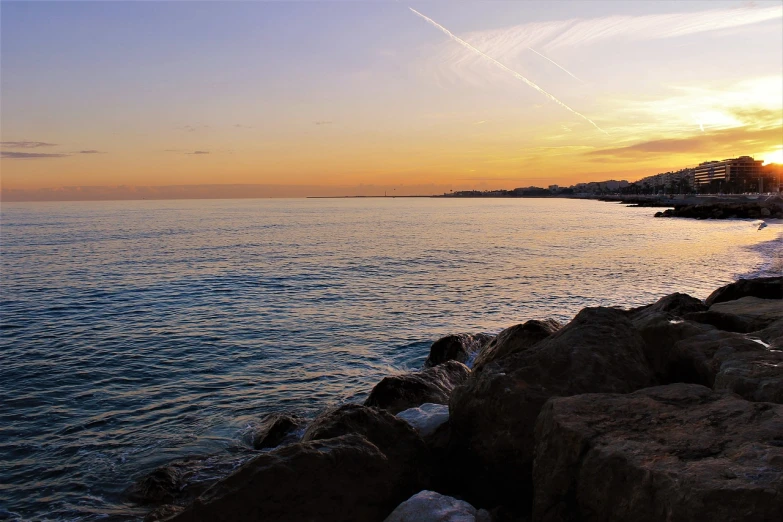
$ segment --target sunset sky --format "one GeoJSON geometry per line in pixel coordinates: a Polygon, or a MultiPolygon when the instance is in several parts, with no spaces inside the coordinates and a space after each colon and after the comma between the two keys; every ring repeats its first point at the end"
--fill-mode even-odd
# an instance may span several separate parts
{"type": "Polygon", "coordinates": [[[201,195],[246,195],[241,185],[266,185],[259,195],[284,196],[384,193],[430,193],[473,188],[505,188],[639,177],[743,154],[783,163],[783,6],[780,1],[573,2],[10,2],[0,4],[1,29],[2,143],[1,175],[4,199],[23,199],[45,188],[99,194],[104,186],[131,193],[142,187],[166,186],[171,198],[191,194],[183,185],[200,185],[201,195]],[[433,20],[469,45],[464,45],[409,8],[433,20]],[[234,189],[202,186],[228,184],[234,189]]]}

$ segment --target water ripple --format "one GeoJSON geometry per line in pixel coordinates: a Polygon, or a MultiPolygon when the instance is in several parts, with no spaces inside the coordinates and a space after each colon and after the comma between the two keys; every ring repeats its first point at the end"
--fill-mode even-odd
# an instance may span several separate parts
{"type": "Polygon", "coordinates": [[[188,455],[237,452],[250,425],[270,411],[287,410],[310,416],[328,404],[363,400],[373,384],[389,373],[420,367],[434,338],[453,332],[492,332],[529,318],[553,317],[564,321],[587,305],[641,305],[676,290],[702,297],[740,274],[780,270],[779,223],[758,232],[746,221],[653,220],[651,211],[595,202],[554,200],[388,200],[217,201],[3,204],[2,213],[2,292],[0,306],[0,510],[26,518],[60,520],[139,519],[145,510],[124,501],[121,493],[135,477],[168,460],[188,455]]]}

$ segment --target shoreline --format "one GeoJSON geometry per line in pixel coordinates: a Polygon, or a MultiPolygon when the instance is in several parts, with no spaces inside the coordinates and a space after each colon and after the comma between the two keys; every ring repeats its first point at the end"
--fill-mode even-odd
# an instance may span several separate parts
{"type": "Polygon", "coordinates": [[[507,328],[496,335],[457,333],[433,342],[423,368],[383,378],[369,393],[365,401],[328,408],[310,421],[281,411],[264,417],[250,438],[255,454],[212,484],[192,484],[206,457],[195,457],[166,464],[136,481],[126,493],[131,501],[152,508],[145,521],[184,521],[279,519],[402,521],[402,512],[428,513],[445,503],[471,512],[474,520],[503,522],[532,516],[534,520],[561,520],[562,509],[577,519],[598,508],[602,518],[611,518],[616,505],[625,505],[633,519],[648,514],[649,504],[636,498],[640,487],[658,499],[654,507],[679,519],[696,507],[702,489],[713,498],[707,511],[720,520],[743,518],[749,508],[759,521],[783,509],[783,448],[769,441],[783,426],[783,277],[740,280],[715,290],[705,301],[678,292],[636,309],[586,307],[567,323],[533,320],[507,328]],[[588,499],[573,502],[559,484],[591,489],[598,497],[609,493],[570,471],[574,467],[593,467],[598,474],[637,476],[611,487],[616,501],[594,506],[588,499]],[[589,448],[597,440],[622,455],[640,434],[644,442],[623,463],[569,452],[570,437],[583,437],[589,448]],[[717,479],[706,465],[717,458],[734,474],[717,479]],[[631,457],[640,451],[664,463],[651,469],[631,457]],[[716,428],[681,431],[682,423],[698,425],[706,414],[716,428]],[[765,451],[737,458],[735,444],[750,444],[765,451]],[[688,461],[703,467],[683,468],[676,464],[683,447],[694,454],[688,461]],[[734,496],[724,502],[716,493],[725,487],[721,481],[730,480],[734,496]],[[675,477],[679,485],[673,489],[654,478],[658,475],[675,477]],[[763,477],[739,474],[761,467],[770,471],[763,477]],[[763,483],[770,493],[760,499],[756,493],[763,483]],[[752,413],[760,407],[769,412],[763,419],[752,413]],[[651,419],[638,424],[640,410],[651,419]],[[566,467],[560,462],[566,454],[570,460],[566,467]],[[714,445],[722,449],[704,452],[714,445]]]}

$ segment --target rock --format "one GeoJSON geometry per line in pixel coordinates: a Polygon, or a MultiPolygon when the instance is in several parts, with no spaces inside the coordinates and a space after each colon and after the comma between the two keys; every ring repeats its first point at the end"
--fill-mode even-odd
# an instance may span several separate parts
{"type": "Polygon", "coordinates": [[[783,319],[783,300],[779,299],[763,299],[756,297],[749,296],[735,300],[722,302],[714,304],[710,307],[709,311],[738,317],[748,324],[748,332],[759,330],[767,327],[776,321],[783,319]]]}
{"type": "Polygon", "coordinates": [[[356,404],[347,404],[325,412],[320,415],[309,425],[302,438],[302,442],[327,439],[349,434],[358,434],[379,448],[390,460],[400,476],[417,491],[428,486],[432,475],[432,464],[427,447],[423,439],[409,423],[383,410],[356,404]]]}
{"type": "Polygon", "coordinates": [[[194,456],[180,459],[159,467],[138,479],[125,491],[125,496],[131,501],[139,504],[150,505],[156,505],[188,501],[200,494],[221,477],[226,475],[243,461],[250,457],[252,453],[248,451],[235,454],[220,454],[204,456],[194,456]]]}
{"type": "Polygon", "coordinates": [[[149,513],[144,517],[143,522],[158,522],[166,520],[180,513],[184,510],[185,507],[171,504],[167,504],[159,507],[149,513]]]}
{"type": "Polygon", "coordinates": [[[417,491],[401,479],[398,467],[377,447],[359,435],[352,434],[333,438],[287,445],[259,455],[207,490],[182,512],[168,520],[179,522],[238,522],[259,520],[280,522],[317,521],[322,522],[383,520],[398,504],[417,491]]]}
{"type": "Polygon", "coordinates": [[[760,340],[769,345],[769,348],[776,349],[783,349],[783,318],[772,323],[764,329],[752,332],[751,336],[760,340]]]}
{"type": "Polygon", "coordinates": [[[590,394],[550,400],[543,409],[536,425],[536,455],[533,473],[536,486],[533,519],[542,522],[589,520],[651,522],[655,521],[684,522],[703,520],[722,522],[742,520],[778,521],[783,510],[783,406],[750,402],[697,385],[673,384],[640,390],[630,394],[590,394]]]}
{"type": "Polygon", "coordinates": [[[541,321],[537,320],[530,320],[524,323],[513,326],[502,331],[498,335],[482,348],[477,357],[473,366],[474,371],[478,370],[491,362],[511,354],[526,350],[558,330],[562,327],[560,323],[551,319],[541,321]]]}
{"type": "Polygon", "coordinates": [[[550,397],[592,392],[612,392],[627,393],[649,385],[653,382],[653,374],[644,356],[644,342],[623,311],[609,308],[585,308],[567,325],[553,335],[529,349],[498,360],[471,375],[466,384],[456,389],[450,402],[450,422],[454,459],[460,459],[464,483],[458,486],[470,502],[488,507],[503,503],[522,511],[530,500],[533,451],[533,428],[541,407],[550,397]]]}
{"type": "Polygon", "coordinates": [[[763,217],[769,217],[772,213],[769,208],[761,208],[760,211],[760,215],[763,217]]]}
{"type": "Polygon", "coordinates": [[[447,404],[450,396],[454,388],[465,381],[470,374],[470,369],[462,363],[455,361],[449,361],[419,372],[413,372],[387,377],[374,387],[364,404],[370,406],[381,408],[395,414],[407,409],[417,407],[425,403],[447,404]]]}
{"type": "Polygon", "coordinates": [[[629,311],[629,316],[634,326],[645,341],[645,355],[658,379],[664,382],[668,382],[667,371],[670,350],[677,341],[703,333],[715,328],[711,326],[681,319],[683,315],[704,311],[708,308],[701,301],[686,294],[676,293],[660,298],[656,303],[629,311]]]}
{"type": "Polygon", "coordinates": [[[385,522],[492,522],[489,513],[484,510],[478,510],[467,502],[426,490],[418,493],[399,505],[385,520],[385,522]]]}
{"type": "Polygon", "coordinates": [[[677,342],[671,353],[670,370],[670,380],[702,384],[718,391],[727,391],[735,393],[748,400],[783,403],[783,352],[770,350],[760,343],[740,334],[717,331],[713,331],[677,342]]]}
{"type": "Polygon", "coordinates": [[[443,424],[447,422],[449,418],[448,405],[425,403],[418,407],[405,410],[395,415],[399,418],[407,422],[423,437],[431,435],[443,424]]]}
{"type": "Polygon", "coordinates": [[[299,429],[304,425],[304,421],[298,417],[280,413],[273,413],[266,416],[261,422],[253,431],[251,435],[251,443],[254,449],[260,449],[276,447],[284,442],[295,442],[296,438],[294,432],[299,429]]]}
{"type": "Polygon", "coordinates": [[[178,498],[180,491],[184,486],[183,472],[182,467],[175,464],[159,467],[135,482],[125,494],[132,501],[143,504],[151,504],[171,502],[178,498]]]}
{"type": "Polygon", "coordinates": [[[690,321],[712,326],[716,328],[728,332],[745,333],[755,330],[756,324],[741,317],[731,314],[722,313],[717,311],[707,310],[709,311],[698,312],[687,314],[685,318],[690,321]]]}
{"type": "Polygon", "coordinates": [[[667,375],[669,382],[683,382],[700,384],[712,388],[715,382],[715,378],[718,373],[723,362],[739,353],[767,351],[762,345],[749,339],[743,335],[735,333],[714,330],[678,341],[671,349],[668,364],[667,375]]]}
{"type": "Polygon", "coordinates": [[[679,317],[689,313],[704,311],[708,308],[702,301],[687,294],[681,293],[675,293],[663,297],[653,304],[634,309],[629,311],[632,320],[643,319],[645,316],[664,313],[679,317]]]}
{"type": "Polygon", "coordinates": [[[431,346],[429,355],[424,364],[425,367],[432,367],[450,360],[452,360],[463,363],[468,363],[475,354],[487,343],[494,338],[490,335],[481,333],[479,334],[461,334],[449,335],[434,342],[431,346]]]}
{"type": "Polygon", "coordinates": [[[740,279],[734,283],[724,286],[714,291],[705,301],[707,306],[712,306],[713,304],[740,299],[749,296],[764,299],[783,299],[783,277],[771,277],[748,279],[740,279]]]}
{"type": "Polygon", "coordinates": [[[714,379],[714,390],[732,392],[748,400],[760,402],[771,402],[783,405],[783,351],[760,350],[734,354],[720,363],[720,367],[714,379]]]}

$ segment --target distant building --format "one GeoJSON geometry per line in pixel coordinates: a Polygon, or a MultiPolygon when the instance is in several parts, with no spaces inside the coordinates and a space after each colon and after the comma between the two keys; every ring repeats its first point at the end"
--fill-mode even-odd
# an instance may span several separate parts
{"type": "Polygon", "coordinates": [[[716,161],[710,161],[699,164],[695,169],[695,184],[701,189],[710,186],[715,186],[724,192],[735,192],[739,193],[758,190],[759,179],[762,173],[762,161],[756,160],[749,156],[739,156],[741,157],[716,161]]]}

